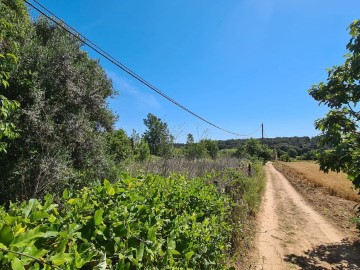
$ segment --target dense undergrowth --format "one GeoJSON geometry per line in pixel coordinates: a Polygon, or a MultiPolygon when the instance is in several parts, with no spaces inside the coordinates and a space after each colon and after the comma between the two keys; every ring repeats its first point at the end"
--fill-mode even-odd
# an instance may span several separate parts
{"type": "Polygon", "coordinates": [[[190,178],[177,174],[167,177],[157,176],[148,174],[141,177],[131,177],[124,174],[119,181],[113,184],[105,180],[102,184],[98,183],[78,191],[64,191],[63,195],[55,204],[52,195],[46,195],[43,200],[32,199],[22,203],[12,203],[8,209],[0,208],[0,269],[226,269],[231,256],[248,234],[249,227],[248,220],[257,207],[263,184],[261,170],[256,170],[255,177],[245,177],[240,170],[232,170],[223,175],[222,185],[210,183],[217,173],[210,174],[201,178],[190,178]]]}

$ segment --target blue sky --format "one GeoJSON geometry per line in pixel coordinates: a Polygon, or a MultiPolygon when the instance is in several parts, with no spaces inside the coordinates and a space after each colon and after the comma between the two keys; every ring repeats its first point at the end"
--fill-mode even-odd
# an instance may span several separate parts
{"type": "MultiPolygon", "coordinates": [[[[349,36],[346,29],[353,20],[360,18],[360,0],[354,0],[168,0],[109,0],[105,1],[83,0],[38,0],[43,4],[84,35],[138,74],[186,107],[222,128],[241,134],[251,134],[256,138],[262,136],[258,126],[264,122],[265,137],[294,136],[314,136],[319,133],[314,128],[314,121],[324,115],[328,109],[319,106],[306,92],[311,86],[327,79],[326,68],[343,63],[349,36]]],[[[113,82],[119,94],[109,101],[110,106],[120,117],[115,127],[125,129],[129,135],[134,128],[141,134],[145,129],[142,121],[150,111],[167,123],[179,143],[185,141],[187,133],[192,133],[195,138],[228,139],[237,137],[214,128],[183,111],[94,53],[89,51],[92,58],[100,58],[101,64],[113,82]]]]}

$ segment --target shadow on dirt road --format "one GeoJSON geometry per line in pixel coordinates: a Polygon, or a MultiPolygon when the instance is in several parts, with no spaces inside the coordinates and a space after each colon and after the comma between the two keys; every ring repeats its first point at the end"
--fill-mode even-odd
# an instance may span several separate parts
{"type": "Polygon", "coordinates": [[[360,269],[360,242],[350,242],[344,239],[341,243],[337,243],[326,245],[320,245],[312,249],[305,252],[304,255],[299,255],[291,254],[285,256],[284,261],[289,262],[294,265],[298,266],[302,269],[315,270],[324,270],[330,268],[322,266],[325,263],[332,265],[332,269],[336,270],[345,269],[352,270],[356,270],[360,269]]]}

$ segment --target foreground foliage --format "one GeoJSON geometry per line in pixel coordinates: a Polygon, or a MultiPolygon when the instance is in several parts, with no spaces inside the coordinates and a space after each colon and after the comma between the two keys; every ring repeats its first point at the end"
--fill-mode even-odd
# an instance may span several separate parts
{"type": "Polygon", "coordinates": [[[0,209],[0,269],[48,269],[59,267],[63,269],[103,269],[107,268],[118,269],[222,269],[226,254],[230,247],[233,228],[231,217],[231,198],[219,193],[214,185],[208,185],[200,178],[189,180],[179,175],[167,178],[148,175],[140,178],[132,178],[125,176],[114,185],[105,180],[103,185],[97,184],[90,188],[84,188],[79,192],[72,193],[66,190],[59,204],[54,204],[52,196],[45,195],[43,202],[33,199],[21,204],[11,204],[9,210],[0,209]]]}

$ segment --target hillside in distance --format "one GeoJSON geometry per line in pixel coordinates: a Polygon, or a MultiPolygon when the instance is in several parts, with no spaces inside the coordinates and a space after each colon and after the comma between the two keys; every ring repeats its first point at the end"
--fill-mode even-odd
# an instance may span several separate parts
{"type": "MultiPolygon", "coordinates": [[[[315,159],[315,151],[320,149],[319,142],[319,137],[310,137],[306,136],[300,137],[295,136],[293,137],[282,137],[270,138],[258,139],[271,148],[277,150],[279,156],[280,156],[286,153],[291,157],[294,158],[301,155],[304,159],[315,159]]],[[[228,140],[219,140],[217,141],[219,149],[231,149],[238,148],[245,144],[248,139],[232,139],[228,140]]]]}

